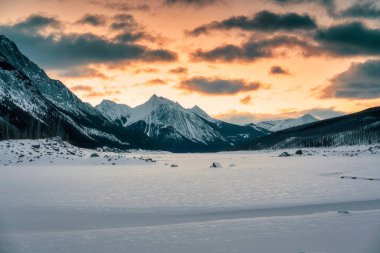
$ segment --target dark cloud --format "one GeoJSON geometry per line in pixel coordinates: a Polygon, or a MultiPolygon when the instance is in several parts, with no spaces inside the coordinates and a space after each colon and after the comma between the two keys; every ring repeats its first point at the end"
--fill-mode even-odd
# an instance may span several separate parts
{"type": "Polygon", "coordinates": [[[133,16],[129,14],[118,14],[113,17],[113,21],[111,25],[111,29],[116,30],[126,30],[130,31],[131,30],[135,30],[139,27],[137,22],[133,16]]]}
{"type": "Polygon", "coordinates": [[[329,28],[319,30],[315,36],[315,40],[321,44],[321,48],[325,51],[332,55],[341,56],[369,55],[380,55],[380,29],[372,29],[367,27],[359,22],[352,22],[329,27],[329,28]]]}
{"type": "Polygon", "coordinates": [[[86,14],[80,19],[75,23],[79,24],[83,24],[95,26],[102,26],[106,24],[106,20],[107,20],[105,16],[103,15],[90,14],[86,14]]]}
{"type": "Polygon", "coordinates": [[[299,4],[311,4],[309,3],[317,4],[321,6],[326,9],[327,12],[332,15],[335,15],[336,5],[335,0],[268,0],[268,1],[276,3],[283,6],[299,4]]]}
{"type": "Polygon", "coordinates": [[[359,2],[355,3],[351,6],[345,10],[341,12],[341,16],[345,17],[362,18],[366,18],[371,19],[376,18],[380,18],[380,7],[373,1],[365,1],[363,2],[359,2]]]}
{"type": "Polygon", "coordinates": [[[115,40],[121,42],[125,43],[134,42],[145,38],[148,36],[143,32],[130,32],[126,31],[128,32],[123,32],[119,34],[115,37],[115,40]]]}
{"type": "Polygon", "coordinates": [[[92,4],[101,5],[107,8],[114,10],[127,12],[128,11],[139,11],[146,12],[150,10],[150,6],[148,4],[142,3],[134,4],[130,3],[120,0],[113,1],[93,0],[91,2],[92,4]]]}
{"type": "Polygon", "coordinates": [[[238,79],[231,79],[209,78],[197,76],[192,78],[188,79],[182,81],[178,88],[190,92],[195,92],[210,95],[231,95],[236,94],[241,92],[258,90],[263,85],[257,82],[248,82],[244,80],[238,79]]]}
{"type": "Polygon", "coordinates": [[[311,17],[306,14],[302,15],[295,13],[290,13],[280,14],[267,11],[262,11],[257,13],[251,18],[244,16],[238,16],[229,18],[222,21],[216,21],[209,24],[198,27],[191,31],[187,32],[188,35],[195,36],[208,33],[209,31],[216,30],[220,30],[239,29],[247,31],[251,31],[253,30],[265,32],[281,31],[302,30],[308,30],[315,29],[317,26],[315,22],[311,17]]]}
{"type": "Polygon", "coordinates": [[[87,67],[77,67],[73,68],[66,68],[58,72],[60,77],[77,78],[94,78],[105,79],[109,79],[111,78],[101,72],[93,68],[87,67]]]}
{"type": "Polygon", "coordinates": [[[171,62],[177,60],[177,54],[171,51],[163,49],[154,50],[142,45],[131,43],[124,43],[93,34],[89,33],[81,34],[72,33],[66,34],[62,32],[58,34],[50,34],[46,35],[32,30],[28,30],[19,28],[19,23],[12,25],[0,25],[0,33],[5,35],[16,43],[23,53],[42,66],[48,68],[70,67],[72,66],[85,65],[93,63],[111,63],[127,61],[156,61],[171,62]]]}
{"type": "Polygon", "coordinates": [[[164,4],[167,5],[171,6],[176,5],[184,5],[200,7],[211,5],[224,2],[223,0],[163,0],[164,4]]]}
{"type": "Polygon", "coordinates": [[[288,70],[283,68],[284,67],[278,66],[272,66],[270,70],[270,74],[275,75],[290,75],[290,72],[288,70]]]}
{"type": "Polygon", "coordinates": [[[323,90],[323,97],[349,98],[364,99],[369,99],[380,98],[380,60],[370,60],[363,63],[358,63],[352,64],[350,68],[344,72],[339,74],[332,79],[331,83],[328,87],[323,90]]]}
{"type": "Polygon", "coordinates": [[[291,50],[288,49],[294,49],[300,51],[303,55],[307,56],[319,54],[321,53],[317,47],[305,39],[293,36],[280,35],[282,36],[276,36],[264,39],[252,39],[245,43],[239,46],[233,45],[224,45],[208,51],[206,51],[199,49],[191,55],[194,60],[201,60],[213,62],[221,62],[244,61],[254,61],[259,59],[275,57],[276,56],[285,54],[291,50]]]}
{"type": "Polygon", "coordinates": [[[61,27],[61,25],[62,25],[60,21],[53,17],[46,16],[35,14],[30,16],[24,20],[17,23],[14,26],[16,29],[32,31],[40,30],[48,27],[57,28],[61,27]]]}
{"type": "Polygon", "coordinates": [[[174,74],[186,74],[188,73],[188,69],[184,67],[179,67],[177,68],[176,68],[169,70],[169,73],[174,74]]]}

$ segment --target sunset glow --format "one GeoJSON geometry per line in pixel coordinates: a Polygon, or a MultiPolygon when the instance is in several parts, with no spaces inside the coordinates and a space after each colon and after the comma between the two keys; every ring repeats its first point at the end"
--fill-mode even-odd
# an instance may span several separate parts
{"type": "Polygon", "coordinates": [[[117,0],[109,1],[87,0],[18,0],[12,1],[0,0],[0,32],[14,41],[22,52],[44,69],[52,78],[59,79],[83,100],[95,105],[106,99],[132,106],[144,103],[153,93],[177,101],[185,107],[197,105],[215,117],[235,123],[247,123],[263,119],[294,117],[309,112],[321,119],[380,105],[380,85],[372,80],[380,75],[367,70],[379,68],[380,34],[379,19],[357,15],[354,11],[355,3],[350,1],[321,1],[241,0],[176,1],[172,0],[160,1],[153,0],[137,1],[117,0]],[[373,49],[371,42],[361,43],[367,35],[372,37],[373,49]],[[351,39],[344,38],[351,34],[351,39]]]}

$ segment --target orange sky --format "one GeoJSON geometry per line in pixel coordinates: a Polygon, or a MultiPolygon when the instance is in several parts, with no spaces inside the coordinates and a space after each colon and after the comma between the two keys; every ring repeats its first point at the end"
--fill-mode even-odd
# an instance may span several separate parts
{"type": "MultiPolygon", "coordinates": [[[[304,56],[301,49],[287,45],[277,47],[274,55],[253,60],[217,61],[195,60],[191,56],[198,49],[205,51],[229,44],[238,46],[248,41],[256,41],[274,36],[279,32],[235,29],[215,29],[196,37],[187,35],[185,31],[190,31],[200,26],[238,16],[254,17],[257,13],[264,10],[281,15],[292,12],[302,15],[309,15],[321,29],[351,21],[348,17],[344,19],[334,17],[320,4],[279,5],[268,0],[202,1],[191,3],[175,3],[171,5],[159,0],[135,1],[107,1],[115,4],[106,6],[103,1],[85,0],[80,1],[68,0],[0,0],[0,22],[5,29],[25,20],[31,15],[37,15],[54,18],[60,22],[59,27],[46,27],[37,31],[42,36],[48,36],[52,34],[58,38],[63,34],[92,34],[111,41],[122,31],[110,28],[117,14],[132,15],[134,23],[121,32],[145,33],[144,38],[132,42],[152,50],[161,49],[168,50],[178,55],[177,59],[171,61],[131,60],[99,61],[69,64],[58,66],[28,55],[28,50],[33,50],[33,45],[19,46],[22,51],[45,70],[52,77],[60,80],[82,99],[96,106],[102,99],[108,99],[134,106],[144,103],[153,93],[179,102],[185,107],[191,107],[196,104],[212,115],[230,121],[241,123],[264,118],[290,117],[319,110],[343,112],[352,112],[380,104],[379,96],[366,97],[360,96],[321,97],[323,89],[331,84],[331,80],[339,74],[348,70],[352,63],[363,63],[370,59],[375,59],[376,55],[360,54],[341,57],[322,53],[308,56],[304,56]],[[206,92],[184,85],[197,77],[201,77],[208,81],[227,80],[229,84],[243,85],[240,91],[230,91],[218,95],[218,91],[206,92]],[[77,22],[86,14],[99,15],[103,18],[104,24],[98,25],[85,24],[77,22]],[[287,74],[271,74],[270,69],[274,66],[278,66],[287,71],[287,74]],[[253,83],[260,84],[258,88],[246,88],[253,83]],[[142,8],[142,4],[148,6],[149,10],[142,8]],[[120,10],[127,6],[130,10],[120,10]]],[[[343,10],[351,5],[354,1],[336,1],[337,9],[343,10]]],[[[373,29],[377,29],[374,19],[360,19],[362,23],[373,29]]],[[[286,32],[281,34],[302,35],[304,31],[286,32]]],[[[317,116],[326,117],[325,113],[317,116]]]]}

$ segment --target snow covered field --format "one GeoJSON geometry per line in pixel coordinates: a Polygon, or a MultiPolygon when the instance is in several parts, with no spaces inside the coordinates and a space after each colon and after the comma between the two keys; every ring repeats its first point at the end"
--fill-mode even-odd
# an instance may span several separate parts
{"type": "Polygon", "coordinates": [[[116,153],[79,149],[63,142],[48,140],[0,141],[0,253],[44,253],[163,252],[279,252],[283,253],[318,252],[380,252],[380,146],[368,146],[302,150],[304,155],[293,155],[296,150],[286,150],[292,157],[277,157],[285,150],[266,152],[231,152],[208,154],[175,154],[160,152],[148,152],[116,153]],[[209,168],[213,162],[219,162],[223,168],[209,168]]]}

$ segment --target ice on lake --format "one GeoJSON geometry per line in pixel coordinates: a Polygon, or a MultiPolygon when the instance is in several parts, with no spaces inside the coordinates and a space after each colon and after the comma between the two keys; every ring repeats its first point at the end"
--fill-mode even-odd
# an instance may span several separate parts
{"type": "MultiPolygon", "coordinates": [[[[84,150],[69,146],[52,145],[61,152],[53,152],[40,140],[41,148],[29,148],[35,141],[0,142],[0,252],[10,253],[87,252],[292,252],[380,252],[380,180],[361,180],[361,178],[380,178],[380,155],[369,151],[367,147],[306,150],[302,156],[278,157],[283,151],[259,152],[231,152],[207,154],[175,154],[160,152],[141,152],[123,153],[97,152],[99,156],[90,158],[94,150],[84,150]],[[222,167],[216,169],[209,166],[217,161],[222,167]],[[357,177],[350,180],[344,177],[357,177]]],[[[287,150],[291,155],[296,150],[287,150]]]]}

